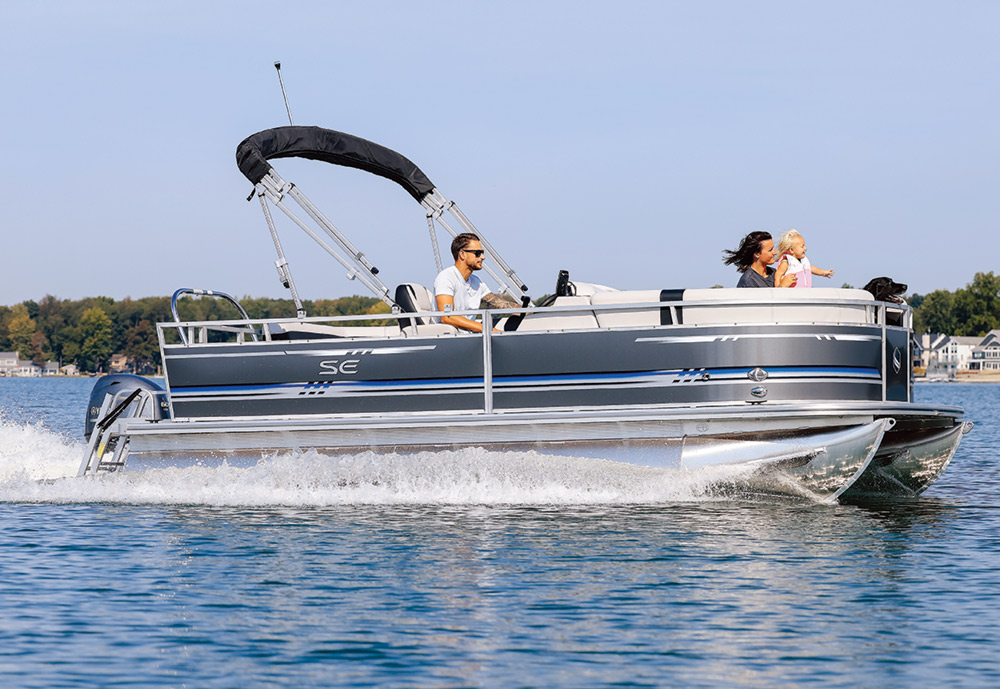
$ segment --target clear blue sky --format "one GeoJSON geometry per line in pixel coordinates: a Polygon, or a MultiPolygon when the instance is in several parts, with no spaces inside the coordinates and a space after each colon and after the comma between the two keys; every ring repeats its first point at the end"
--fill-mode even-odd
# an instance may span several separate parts
{"type": "MultiPolygon", "coordinates": [[[[4,2],[0,8],[3,156],[0,213],[3,247],[0,305],[30,299],[167,295],[180,286],[215,288],[239,295],[284,296],[273,267],[273,248],[257,203],[244,202],[251,188],[233,163],[236,145],[250,133],[287,123],[273,62],[280,59],[295,122],[343,130],[389,146],[416,162],[447,197],[453,198],[523,277],[535,296],[552,291],[558,269],[569,269],[574,278],[626,288],[670,288],[736,284],[737,272],[721,263],[721,252],[750,230],[798,228],[806,237],[813,264],[836,270],[833,287],[888,274],[917,292],[963,287],[977,271],[1000,271],[999,3],[995,2],[448,2],[4,2]]],[[[383,179],[307,161],[276,161],[275,168],[300,188],[371,257],[388,283],[434,280],[423,211],[401,189],[383,179]]],[[[366,293],[287,221],[280,229],[301,295],[313,299],[366,293]]]]}

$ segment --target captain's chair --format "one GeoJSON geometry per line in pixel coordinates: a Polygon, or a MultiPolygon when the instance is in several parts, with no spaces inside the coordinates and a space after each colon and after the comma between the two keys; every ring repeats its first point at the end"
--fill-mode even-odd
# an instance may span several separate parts
{"type": "MultiPolygon", "coordinates": [[[[430,312],[437,310],[435,300],[431,291],[423,285],[415,283],[402,283],[395,290],[395,301],[403,313],[430,312]]],[[[400,327],[407,327],[413,325],[427,325],[433,322],[431,318],[424,316],[404,319],[399,319],[400,327]]]]}

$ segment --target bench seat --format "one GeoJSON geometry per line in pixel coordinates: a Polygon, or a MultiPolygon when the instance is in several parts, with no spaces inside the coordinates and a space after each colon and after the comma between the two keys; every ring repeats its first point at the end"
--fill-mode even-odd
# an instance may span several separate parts
{"type": "MultiPolygon", "coordinates": [[[[844,301],[874,302],[873,296],[865,290],[832,288],[792,289],[764,288],[749,289],[731,288],[683,290],[683,300],[677,303],[676,322],[688,325],[764,323],[872,323],[868,307],[864,304],[814,304],[817,299],[844,301]],[[730,303],[714,305],[710,302],[742,302],[762,302],[744,305],[730,303]]],[[[657,326],[667,321],[661,309],[647,308],[634,310],[596,311],[596,318],[600,327],[644,327],[657,326]]],[[[589,298],[594,306],[613,304],[647,304],[660,302],[661,292],[657,289],[598,293],[589,298]]]]}

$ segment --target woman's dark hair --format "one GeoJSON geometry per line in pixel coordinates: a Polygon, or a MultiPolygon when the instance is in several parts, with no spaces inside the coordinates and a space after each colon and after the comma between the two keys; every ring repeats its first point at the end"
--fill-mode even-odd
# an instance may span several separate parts
{"type": "Polygon", "coordinates": [[[765,231],[753,231],[746,235],[741,241],[739,247],[735,250],[723,250],[725,258],[723,262],[727,265],[736,265],[737,270],[741,273],[745,272],[753,263],[755,259],[755,254],[760,253],[762,243],[772,238],[771,234],[765,231]]]}

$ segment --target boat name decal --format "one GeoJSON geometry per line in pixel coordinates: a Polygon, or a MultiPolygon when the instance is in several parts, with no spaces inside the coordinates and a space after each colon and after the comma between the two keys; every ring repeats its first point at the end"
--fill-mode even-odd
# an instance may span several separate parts
{"type": "Polygon", "coordinates": [[[345,360],[326,360],[319,362],[320,371],[318,375],[354,375],[358,374],[357,367],[360,363],[360,359],[349,359],[345,360]]]}

